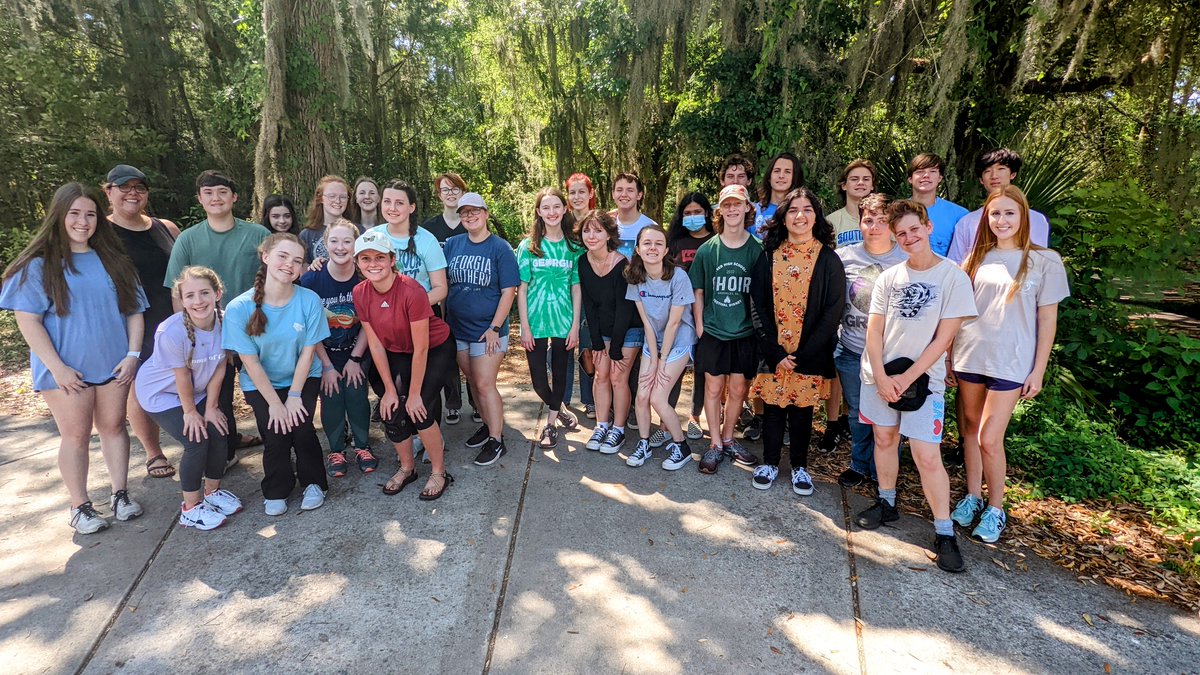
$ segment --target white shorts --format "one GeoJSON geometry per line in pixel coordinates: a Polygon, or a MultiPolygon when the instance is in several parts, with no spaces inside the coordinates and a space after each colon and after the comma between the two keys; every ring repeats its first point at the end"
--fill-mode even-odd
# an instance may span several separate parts
{"type": "Polygon", "coordinates": [[[908,438],[931,443],[940,444],[943,432],[945,409],[944,394],[939,392],[928,395],[924,404],[919,410],[909,412],[894,410],[880,397],[875,386],[864,382],[861,386],[859,414],[861,423],[883,426],[899,426],[900,434],[908,438]]]}

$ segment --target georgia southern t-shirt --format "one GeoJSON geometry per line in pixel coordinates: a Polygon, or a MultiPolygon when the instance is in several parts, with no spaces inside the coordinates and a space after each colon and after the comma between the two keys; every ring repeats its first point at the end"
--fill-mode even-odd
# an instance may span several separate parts
{"type": "MultiPolygon", "coordinates": [[[[467,342],[480,342],[490,327],[504,290],[517,287],[520,279],[516,257],[512,248],[504,239],[492,234],[480,243],[472,242],[468,234],[454,235],[446,240],[444,251],[446,257],[449,289],[446,302],[447,320],[455,339],[467,342]]],[[[502,336],[507,336],[509,323],[507,315],[500,327],[502,336]]]]}

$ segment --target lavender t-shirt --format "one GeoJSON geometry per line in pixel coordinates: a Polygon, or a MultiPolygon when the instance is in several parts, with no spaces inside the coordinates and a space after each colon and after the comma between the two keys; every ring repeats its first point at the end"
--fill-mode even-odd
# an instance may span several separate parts
{"type": "Polygon", "coordinates": [[[155,335],[155,347],[152,356],[140,367],[136,379],[136,395],[143,409],[153,414],[182,406],[176,384],[174,369],[186,367],[190,353],[194,404],[206,398],[206,388],[225,357],[219,323],[210,332],[195,328],[195,346],[193,350],[183,318],[183,312],[178,312],[160,324],[155,335]]]}

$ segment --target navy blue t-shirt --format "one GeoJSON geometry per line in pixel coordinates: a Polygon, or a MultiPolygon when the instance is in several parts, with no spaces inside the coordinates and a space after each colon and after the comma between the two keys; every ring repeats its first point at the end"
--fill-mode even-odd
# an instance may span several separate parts
{"type": "MultiPolygon", "coordinates": [[[[517,287],[520,283],[517,261],[512,247],[503,239],[493,234],[481,243],[472,243],[468,234],[454,235],[445,241],[444,253],[447,263],[447,273],[449,289],[446,302],[448,323],[455,339],[467,342],[479,342],[490,326],[504,289],[517,287]]],[[[507,316],[501,328],[503,336],[508,334],[507,316]]]]}
{"type": "Polygon", "coordinates": [[[331,335],[322,342],[334,366],[340,371],[345,367],[361,328],[361,324],[356,314],[352,294],[353,288],[362,280],[356,275],[343,282],[338,281],[331,276],[327,265],[320,270],[305,273],[299,280],[300,285],[316,293],[320,298],[331,335]]]}

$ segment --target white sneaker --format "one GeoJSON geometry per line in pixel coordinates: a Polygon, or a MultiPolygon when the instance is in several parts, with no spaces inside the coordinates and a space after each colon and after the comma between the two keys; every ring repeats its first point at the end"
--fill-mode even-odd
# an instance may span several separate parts
{"type": "Polygon", "coordinates": [[[661,447],[671,440],[670,434],[666,430],[659,428],[651,437],[649,441],[651,447],[656,449],[661,447]]]}
{"type": "Polygon", "coordinates": [[[686,432],[687,439],[692,440],[698,440],[703,438],[703,432],[700,426],[694,421],[689,421],[686,432]]]}
{"type": "Polygon", "coordinates": [[[200,530],[211,530],[221,526],[226,520],[226,516],[213,508],[205,500],[188,510],[182,503],[179,518],[179,524],[184,527],[193,527],[200,530]]]}
{"type": "Polygon", "coordinates": [[[131,499],[127,490],[119,490],[110,497],[109,507],[119,521],[127,521],[135,517],[142,515],[143,511],[142,506],[137,502],[131,499]]]}
{"type": "Polygon", "coordinates": [[[287,499],[264,499],[264,511],[267,516],[279,516],[284,514],[288,511],[287,499]]]}
{"type": "Polygon", "coordinates": [[[652,450],[647,439],[640,439],[637,444],[635,451],[626,459],[626,464],[631,467],[641,467],[646,461],[652,457],[652,450]]]}
{"type": "Polygon", "coordinates": [[[109,527],[109,522],[97,513],[91,501],[89,501],[84,503],[77,507],[71,508],[71,515],[69,523],[79,534],[90,534],[109,527]]]}
{"type": "Polygon", "coordinates": [[[315,484],[311,484],[305,487],[300,508],[303,511],[314,510],[324,505],[326,492],[315,484]]]}
{"type": "Polygon", "coordinates": [[[219,489],[204,496],[203,501],[212,509],[225,516],[233,515],[239,512],[243,509],[243,505],[240,499],[229,491],[223,489],[219,489]]]}

